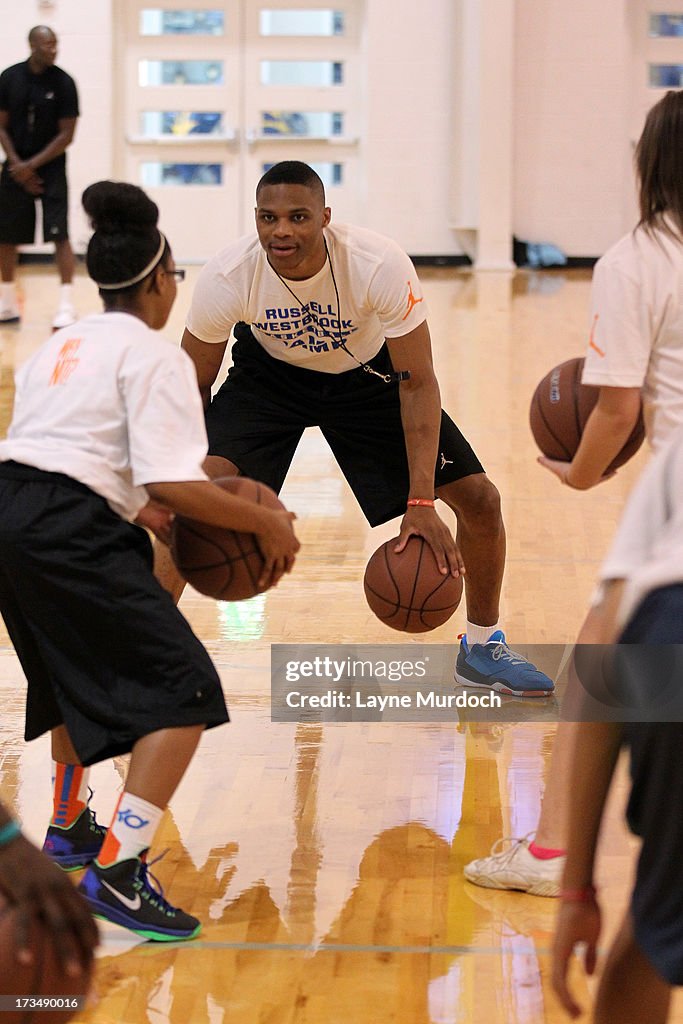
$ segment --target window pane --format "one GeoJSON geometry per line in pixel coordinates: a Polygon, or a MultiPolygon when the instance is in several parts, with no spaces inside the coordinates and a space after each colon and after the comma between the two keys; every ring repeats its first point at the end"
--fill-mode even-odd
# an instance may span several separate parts
{"type": "MultiPolygon", "coordinates": [[[[330,162],[312,162],[308,164],[317,172],[326,188],[343,185],[343,164],[330,162]]],[[[273,162],[263,163],[263,174],[275,165],[273,162]]]]}
{"type": "Polygon", "coordinates": [[[651,87],[658,88],[679,88],[683,83],[683,64],[649,64],[649,83],[651,87]]]}
{"type": "Polygon", "coordinates": [[[141,60],[139,64],[139,86],[152,86],[176,84],[224,84],[223,61],[192,60],[164,61],[156,60],[141,60]]]}
{"type": "Polygon", "coordinates": [[[218,36],[224,34],[224,12],[220,10],[175,10],[145,9],[140,12],[140,34],[144,36],[177,35],[211,35],[218,36]]]}
{"type": "Polygon", "coordinates": [[[261,131],[263,135],[288,136],[326,138],[343,135],[343,114],[339,112],[309,112],[269,110],[261,112],[261,131]]]}
{"type": "Polygon", "coordinates": [[[263,60],[261,64],[261,84],[266,85],[327,86],[343,83],[343,66],[342,62],[318,61],[275,61],[263,60]]]}
{"type": "Polygon", "coordinates": [[[176,163],[155,161],[143,163],[141,169],[141,184],[147,187],[170,185],[221,185],[223,178],[223,165],[219,163],[176,163]]]}
{"type": "Polygon", "coordinates": [[[260,15],[260,35],[265,36],[338,36],[343,35],[345,29],[343,12],[328,10],[294,10],[261,10],[260,15]]]}
{"type": "Polygon", "coordinates": [[[179,136],[202,134],[223,134],[223,113],[215,111],[143,111],[141,115],[141,131],[144,136],[174,135],[179,136]]]}
{"type": "Polygon", "coordinates": [[[649,33],[650,37],[662,37],[683,36],[683,14],[650,14],[649,33]]]}

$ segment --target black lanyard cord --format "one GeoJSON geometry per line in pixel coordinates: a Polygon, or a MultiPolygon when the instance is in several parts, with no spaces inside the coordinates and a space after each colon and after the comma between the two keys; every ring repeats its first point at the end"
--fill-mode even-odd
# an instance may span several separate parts
{"type": "Polygon", "coordinates": [[[343,337],[342,328],[340,295],[326,239],[323,237],[326,259],[329,266],[335,294],[337,310],[337,338],[326,328],[322,328],[316,315],[311,311],[308,303],[303,303],[285,280],[267,259],[269,265],[277,277],[290,294],[296,301],[301,309],[309,314],[318,328],[325,336],[329,337],[366,372],[379,378],[386,383],[401,382],[410,378],[410,371],[401,371],[383,374],[375,370],[369,363],[361,361],[347,347],[343,337]]]}

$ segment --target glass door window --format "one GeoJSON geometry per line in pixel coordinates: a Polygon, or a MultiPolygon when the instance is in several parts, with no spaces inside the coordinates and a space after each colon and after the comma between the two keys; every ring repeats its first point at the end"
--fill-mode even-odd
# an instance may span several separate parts
{"type": "Polygon", "coordinates": [[[225,12],[221,9],[173,10],[144,8],[139,13],[139,30],[141,36],[185,35],[204,35],[223,36],[225,31],[225,12]]]}
{"type": "Polygon", "coordinates": [[[269,135],[281,138],[291,136],[324,139],[330,139],[344,134],[344,113],[340,111],[297,111],[267,110],[261,112],[260,130],[262,135],[269,135]]]}
{"type": "Polygon", "coordinates": [[[259,20],[259,27],[261,36],[343,36],[345,32],[345,15],[343,11],[324,9],[285,9],[281,10],[265,9],[260,11],[259,20]]]}
{"type": "Polygon", "coordinates": [[[225,135],[224,115],[222,111],[140,111],[140,131],[142,136],[150,139],[162,136],[185,137],[189,135],[225,135]]]}
{"type": "Polygon", "coordinates": [[[649,35],[653,38],[662,38],[683,37],[683,14],[650,13],[649,18],[649,35]]]}
{"type": "Polygon", "coordinates": [[[247,179],[253,182],[270,166],[279,160],[296,159],[310,163],[322,177],[335,220],[359,219],[359,167],[361,156],[359,141],[362,96],[360,51],[362,0],[341,0],[333,6],[286,2],[281,6],[266,1],[262,6],[247,4],[246,21],[251,59],[246,70],[246,117],[248,124],[247,179]]]}

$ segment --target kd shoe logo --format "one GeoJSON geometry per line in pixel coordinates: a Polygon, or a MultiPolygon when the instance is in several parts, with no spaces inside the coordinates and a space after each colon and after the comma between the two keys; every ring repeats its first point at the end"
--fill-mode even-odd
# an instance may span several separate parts
{"type": "Polygon", "coordinates": [[[126,827],[133,829],[139,829],[148,825],[150,821],[142,819],[139,815],[134,813],[131,809],[118,810],[118,821],[126,825],[126,827]]]}
{"type": "Polygon", "coordinates": [[[408,287],[407,309],[402,321],[406,320],[416,305],[424,301],[422,297],[418,298],[414,296],[411,282],[407,281],[408,287]]]}
{"type": "Polygon", "coordinates": [[[139,893],[132,899],[126,896],[105,881],[101,880],[103,886],[112,893],[113,896],[123,905],[132,911],[136,911],[140,909],[141,905],[141,898],[139,893]]]}

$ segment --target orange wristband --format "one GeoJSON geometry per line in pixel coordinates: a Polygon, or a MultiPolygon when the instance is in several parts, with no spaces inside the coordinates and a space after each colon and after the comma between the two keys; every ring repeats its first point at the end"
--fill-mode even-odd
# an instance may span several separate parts
{"type": "Polygon", "coordinates": [[[560,895],[562,902],[579,903],[593,903],[596,899],[596,888],[591,884],[581,889],[575,890],[563,890],[560,895]]]}
{"type": "Polygon", "coordinates": [[[426,507],[435,508],[435,499],[411,498],[407,500],[407,507],[426,507]]]}

